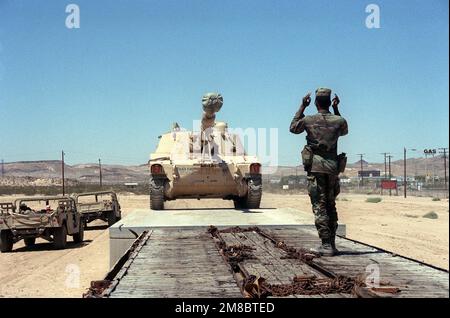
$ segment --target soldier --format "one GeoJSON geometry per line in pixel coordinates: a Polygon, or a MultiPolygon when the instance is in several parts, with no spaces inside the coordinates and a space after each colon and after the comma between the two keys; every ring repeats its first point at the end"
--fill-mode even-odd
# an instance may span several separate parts
{"type": "Polygon", "coordinates": [[[19,206],[19,213],[26,214],[31,211],[31,208],[24,203],[22,202],[19,206]]]}
{"type": "Polygon", "coordinates": [[[338,108],[340,101],[336,94],[331,102],[331,90],[327,88],[317,88],[316,93],[315,104],[319,113],[311,116],[305,116],[304,111],[311,101],[310,92],[305,96],[299,109],[291,122],[290,131],[295,134],[299,134],[306,130],[306,139],[307,143],[302,152],[302,157],[304,168],[307,172],[308,190],[315,219],[315,224],[322,243],[316,252],[326,256],[332,256],[338,253],[335,244],[335,237],[338,224],[338,218],[335,203],[335,198],[340,193],[339,172],[344,172],[346,161],[345,153],[338,155],[337,150],[338,137],[348,134],[348,128],[346,120],[340,116],[338,108]],[[332,104],[334,115],[330,113],[329,108],[332,104]]]}

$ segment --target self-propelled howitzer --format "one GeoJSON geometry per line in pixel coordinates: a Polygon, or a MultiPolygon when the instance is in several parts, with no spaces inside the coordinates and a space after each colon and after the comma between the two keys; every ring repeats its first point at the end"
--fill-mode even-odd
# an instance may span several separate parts
{"type": "Polygon", "coordinates": [[[150,209],[159,210],[164,209],[164,202],[181,198],[218,198],[233,200],[236,208],[259,208],[262,194],[261,173],[261,165],[256,157],[247,155],[241,143],[239,135],[228,132],[227,124],[223,122],[215,122],[216,114],[221,108],[223,104],[223,97],[217,93],[209,93],[204,95],[202,99],[203,113],[200,125],[200,131],[188,131],[180,128],[178,124],[169,132],[161,135],[156,151],[150,155],[149,165],[150,175],[150,209]]]}

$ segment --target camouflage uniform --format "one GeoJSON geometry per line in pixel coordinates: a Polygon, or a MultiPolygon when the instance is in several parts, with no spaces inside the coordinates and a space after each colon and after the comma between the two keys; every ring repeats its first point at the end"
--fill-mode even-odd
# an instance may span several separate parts
{"type": "MultiPolygon", "coordinates": [[[[310,116],[306,116],[297,112],[291,123],[290,131],[295,134],[299,134],[306,131],[307,145],[311,147],[313,154],[312,164],[307,171],[308,185],[308,190],[315,218],[315,224],[320,238],[324,241],[330,241],[334,246],[334,239],[338,225],[338,218],[335,203],[335,199],[340,191],[338,164],[337,145],[338,138],[347,134],[348,130],[347,122],[343,117],[332,114],[327,110],[320,110],[317,114],[310,116]]],[[[331,91],[327,89],[320,90],[316,91],[316,97],[320,94],[331,94],[331,91]]]]}

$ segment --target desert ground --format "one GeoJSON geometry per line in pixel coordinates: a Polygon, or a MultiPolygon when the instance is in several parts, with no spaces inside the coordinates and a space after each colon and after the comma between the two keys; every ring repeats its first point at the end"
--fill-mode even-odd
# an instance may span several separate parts
{"type": "MultiPolygon", "coordinates": [[[[365,202],[369,195],[341,194],[337,203],[340,221],[347,225],[347,237],[363,242],[446,269],[449,269],[449,204],[447,199],[435,201],[428,197],[411,197],[407,198],[383,196],[380,203],[365,202]],[[438,218],[427,218],[422,216],[433,211],[438,218]]],[[[85,242],[80,245],[70,243],[66,250],[53,250],[51,244],[43,240],[37,240],[37,244],[31,248],[26,248],[22,242],[15,244],[13,252],[0,254],[0,297],[81,297],[88,287],[91,281],[102,279],[109,269],[109,245],[107,228],[102,221],[95,221],[85,233],[85,242]]],[[[262,202],[263,208],[286,207],[298,209],[300,213],[312,214],[308,196],[299,194],[294,195],[265,193],[262,202]]],[[[167,208],[222,207],[232,209],[232,202],[220,200],[179,200],[167,203],[167,208]]],[[[148,207],[148,196],[123,194],[119,196],[124,217],[135,209],[148,207]]],[[[0,202],[12,201],[13,197],[0,196],[0,202]]]]}

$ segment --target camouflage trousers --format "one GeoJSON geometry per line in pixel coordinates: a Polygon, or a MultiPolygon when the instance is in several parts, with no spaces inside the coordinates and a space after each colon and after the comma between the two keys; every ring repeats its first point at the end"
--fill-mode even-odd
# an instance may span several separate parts
{"type": "Polygon", "coordinates": [[[328,240],[335,236],[338,225],[338,219],[335,200],[340,191],[339,179],[337,175],[310,172],[308,175],[308,191],[310,198],[315,219],[315,225],[318,231],[319,237],[323,240],[328,240]]]}

